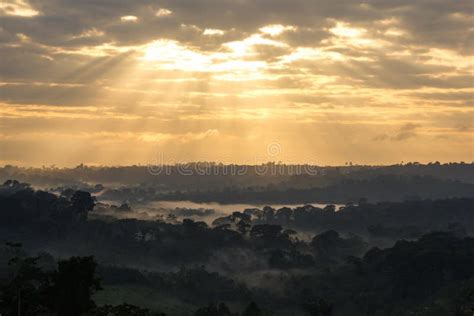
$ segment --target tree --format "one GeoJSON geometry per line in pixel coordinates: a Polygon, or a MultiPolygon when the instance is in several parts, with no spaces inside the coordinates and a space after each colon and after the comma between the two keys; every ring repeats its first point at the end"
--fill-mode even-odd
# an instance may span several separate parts
{"type": "Polygon", "coordinates": [[[87,216],[88,212],[92,211],[95,205],[95,202],[90,193],[85,191],[76,191],[72,196],[71,198],[72,208],[75,213],[79,219],[87,219],[87,216]]]}
{"type": "Polygon", "coordinates": [[[158,312],[151,312],[150,310],[124,303],[120,305],[115,306],[107,305],[96,308],[91,314],[93,316],[165,316],[165,314],[158,312]]]}
{"type": "Polygon", "coordinates": [[[194,314],[194,316],[231,316],[233,315],[230,311],[226,304],[222,303],[218,304],[214,303],[210,303],[208,306],[202,307],[197,310],[194,314]]]}
{"type": "Polygon", "coordinates": [[[317,298],[310,300],[303,305],[304,310],[306,311],[306,315],[309,316],[329,316],[333,315],[333,306],[325,300],[321,298],[317,298]]]}
{"type": "Polygon", "coordinates": [[[240,220],[237,224],[237,228],[240,233],[244,235],[248,232],[251,225],[244,221],[245,220],[240,220]]]}
{"type": "Polygon", "coordinates": [[[471,283],[461,288],[458,292],[455,299],[454,306],[455,312],[455,316],[472,316],[474,313],[474,282],[471,281],[471,283]]]}
{"type": "Polygon", "coordinates": [[[275,225],[263,224],[261,225],[257,225],[253,226],[250,233],[252,237],[271,239],[274,239],[280,236],[281,234],[282,227],[278,225],[275,225]]]}
{"type": "Polygon", "coordinates": [[[262,312],[255,302],[251,302],[246,308],[242,314],[242,316],[262,316],[263,314],[262,312]]]}
{"type": "Polygon", "coordinates": [[[277,210],[275,217],[286,225],[288,225],[293,212],[291,208],[285,207],[282,208],[277,210]]]}
{"type": "Polygon", "coordinates": [[[272,207],[266,206],[263,209],[263,216],[265,220],[267,223],[271,223],[274,219],[275,214],[275,210],[272,207]]]}
{"type": "Polygon", "coordinates": [[[366,249],[367,245],[359,236],[351,236],[346,239],[340,237],[339,233],[333,230],[330,230],[317,235],[312,239],[311,244],[318,259],[324,261],[339,261],[350,256],[357,256],[363,253],[366,249]]]}
{"type": "Polygon", "coordinates": [[[14,251],[14,257],[8,261],[9,268],[13,269],[13,273],[9,281],[1,288],[0,303],[0,314],[11,315],[32,315],[36,314],[46,309],[42,304],[42,296],[41,291],[46,283],[46,275],[37,265],[38,257],[30,257],[24,256],[21,252],[21,244],[6,243],[14,251]]]}
{"type": "Polygon", "coordinates": [[[47,292],[49,307],[60,316],[78,316],[88,312],[95,308],[95,304],[92,297],[95,292],[101,289],[100,282],[95,273],[97,264],[92,256],[88,257],[71,257],[70,259],[58,262],[58,270],[52,274],[52,285],[47,292]]]}

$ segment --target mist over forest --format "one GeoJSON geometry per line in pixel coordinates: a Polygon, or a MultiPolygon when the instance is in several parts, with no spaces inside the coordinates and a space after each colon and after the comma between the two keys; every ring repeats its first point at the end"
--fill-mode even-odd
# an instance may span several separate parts
{"type": "Polygon", "coordinates": [[[369,315],[471,315],[474,290],[474,164],[408,164],[394,166],[351,166],[323,168],[317,173],[298,174],[186,175],[176,172],[163,176],[152,175],[146,167],[88,167],[82,165],[72,169],[4,167],[0,169],[0,238],[5,242],[1,249],[2,313],[14,315],[21,295],[24,315],[369,315]],[[78,277],[83,288],[76,291],[69,289],[78,277]]]}
{"type": "Polygon", "coordinates": [[[0,316],[474,316],[474,2],[470,0],[0,0],[0,316]]]}

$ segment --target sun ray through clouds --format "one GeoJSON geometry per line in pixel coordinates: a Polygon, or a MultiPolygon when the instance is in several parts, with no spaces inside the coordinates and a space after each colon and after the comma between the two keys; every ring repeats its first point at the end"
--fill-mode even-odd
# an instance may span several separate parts
{"type": "Polygon", "coordinates": [[[58,164],[73,165],[82,162],[105,164],[146,163],[157,149],[172,153],[176,159],[250,161],[272,141],[280,141],[288,155],[280,159],[296,162],[315,156],[318,164],[335,164],[347,161],[348,154],[363,163],[392,163],[404,158],[418,161],[441,160],[472,160],[472,152],[467,145],[473,138],[473,55],[471,42],[474,31],[465,1],[450,3],[359,3],[353,0],[333,6],[320,1],[282,1],[271,6],[260,3],[222,1],[210,7],[200,0],[192,4],[165,2],[158,5],[133,2],[112,6],[108,3],[45,1],[9,0],[1,4],[0,51],[2,56],[0,85],[1,121],[4,137],[0,142],[8,155],[1,160],[40,164],[46,163],[48,156],[71,148],[64,145],[72,131],[88,136],[78,137],[77,155],[60,155],[58,164]],[[49,148],[36,157],[26,150],[26,143],[32,148],[49,148]],[[94,155],[80,154],[80,150],[89,145],[94,155]],[[106,141],[99,135],[117,135],[106,141]],[[58,138],[47,138],[48,133],[56,133],[58,138]],[[408,126],[416,126],[409,131],[399,132],[408,126]],[[126,155],[124,148],[135,148],[126,155]],[[34,138],[35,131],[45,136],[34,138]],[[185,141],[175,142],[181,136],[185,141]]]}

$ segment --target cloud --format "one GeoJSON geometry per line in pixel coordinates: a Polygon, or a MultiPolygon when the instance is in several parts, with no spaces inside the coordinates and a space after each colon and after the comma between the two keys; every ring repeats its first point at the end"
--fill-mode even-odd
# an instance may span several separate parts
{"type": "MultiPolygon", "coordinates": [[[[410,146],[411,141],[428,140],[442,133],[448,134],[452,142],[443,144],[447,149],[460,145],[452,140],[468,143],[472,117],[473,73],[472,66],[473,50],[472,6],[468,0],[450,1],[441,0],[423,1],[350,1],[270,0],[246,1],[225,0],[99,1],[53,0],[10,0],[0,5],[0,101],[4,108],[0,113],[3,124],[54,130],[43,120],[55,121],[60,132],[72,128],[78,131],[94,128],[105,133],[118,128],[106,120],[150,139],[159,134],[178,134],[185,138],[190,129],[194,135],[202,135],[204,142],[221,137],[229,125],[236,129],[262,124],[275,134],[286,120],[325,127],[328,138],[338,139],[335,143],[366,141],[370,144],[360,144],[369,156],[375,139],[377,146],[396,142],[398,146],[410,146]],[[153,125],[162,127],[168,122],[167,131],[140,131],[153,125]],[[81,127],[70,122],[64,126],[57,122],[61,119],[81,120],[81,127]],[[358,132],[344,128],[358,125],[358,132]],[[206,133],[219,130],[219,137],[206,133]],[[386,131],[378,126],[387,122],[386,131]]],[[[319,143],[317,150],[338,155],[345,155],[328,144],[319,143]]],[[[236,144],[222,143],[222,148],[233,149],[236,144]]],[[[298,127],[299,137],[305,134],[305,127],[298,127]]],[[[437,150],[424,148],[434,156],[437,150]]],[[[142,142],[145,147],[153,142],[142,142]]]]}
{"type": "Polygon", "coordinates": [[[218,35],[223,35],[225,32],[223,30],[215,29],[206,29],[203,31],[203,35],[207,35],[211,36],[218,35]]]}
{"type": "Polygon", "coordinates": [[[155,13],[155,16],[159,17],[163,17],[168,16],[172,14],[172,11],[164,8],[162,8],[158,9],[155,13]]]}
{"type": "Polygon", "coordinates": [[[128,16],[123,16],[119,19],[123,22],[137,22],[138,20],[139,19],[135,16],[131,15],[126,15],[128,16]]]}
{"type": "Polygon", "coordinates": [[[386,133],[378,134],[374,137],[371,139],[374,141],[388,141],[386,140],[395,141],[404,141],[417,136],[417,132],[421,126],[422,125],[411,123],[407,123],[398,127],[395,131],[392,136],[386,133]]]}
{"type": "Polygon", "coordinates": [[[399,141],[403,141],[417,136],[416,130],[420,127],[420,125],[411,123],[408,123],[400,127],[396,134],[392,137],[391,136],[391,140],[399,141]]]}
{"type": "Polygon", "coordinates": [[[26,2],[22,0],[5,0],[0,3],[0,16],[14,16],[26,18],[35,16],[39,14],[39,12],[35,10],[26,2]]]}

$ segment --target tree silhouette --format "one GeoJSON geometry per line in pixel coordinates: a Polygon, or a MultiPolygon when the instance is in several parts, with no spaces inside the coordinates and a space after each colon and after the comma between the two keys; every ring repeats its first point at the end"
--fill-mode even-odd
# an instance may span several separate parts
{"type": "Polygon", "coordinates": [[[95,204],[94,200],[89,192],[81,191],[76,191],[72,196],[71,198],[72,208],[79,219],[87,219],[87,216],[88,212],[92,211],[95,205],[95,204]]]}
{"type": "Polygon", "coordinates": [[[150,310],[139,307],[125,303],[120,305],[115,306],[107,305],[97,308],[89,315],[94,316],[165,316],[165,314],[158,312],[151,312],[150,310]]]}
{"type": "Polygon", "coordinates": [[[53,310],[60,316],[78,316],[90,311],[96,306],[92,299],[92,295],[101,288],[99,280],[95,274],[97,264],[93,257],[71,257],[70,259],[58,262],[58,270],[53,273],[52,278],[52,285],[47,292],[49,300],[49,307],[53,310]]]}
{"type": "Polygon", "coordinates": [[[242,314],[242,316],[262,316],[263,314],[261,310],[257,305],[255,302],[251,302],[246,308],[242,314]]]}
{"type": "Polygon", "coordinates": [[[33,315],[39,313],[43,308],[41,303],[42,299],[41,290],[44,286],[46,282],[46,276],[37,265],[38,257],[30,257],[24,256],[21,252],[21,244],[16,244],[8,243],[7,245],[14,253],[14,257],[8,261],[8,266],[14,270],[9,282],[2,286],[0,298],[0,314],[11,315],[33,315]]]}
{"type": "Polygon", "coordinates": [[[218,304],[214,303],[210,303],[208,306],[202,307],[197,310],[194,314],[194,316],[231,316],[233,315],[230,311],[226,304],[222,303],[218,304]]]}
{"type": "Polygon", "coordinates": [[[310,300],[303,305],[304,310],[306,311],[306,315],[309,316],[332,316],[333,314],[333,306],[325,300],[321,298],[316,298],[310,300]]]}

